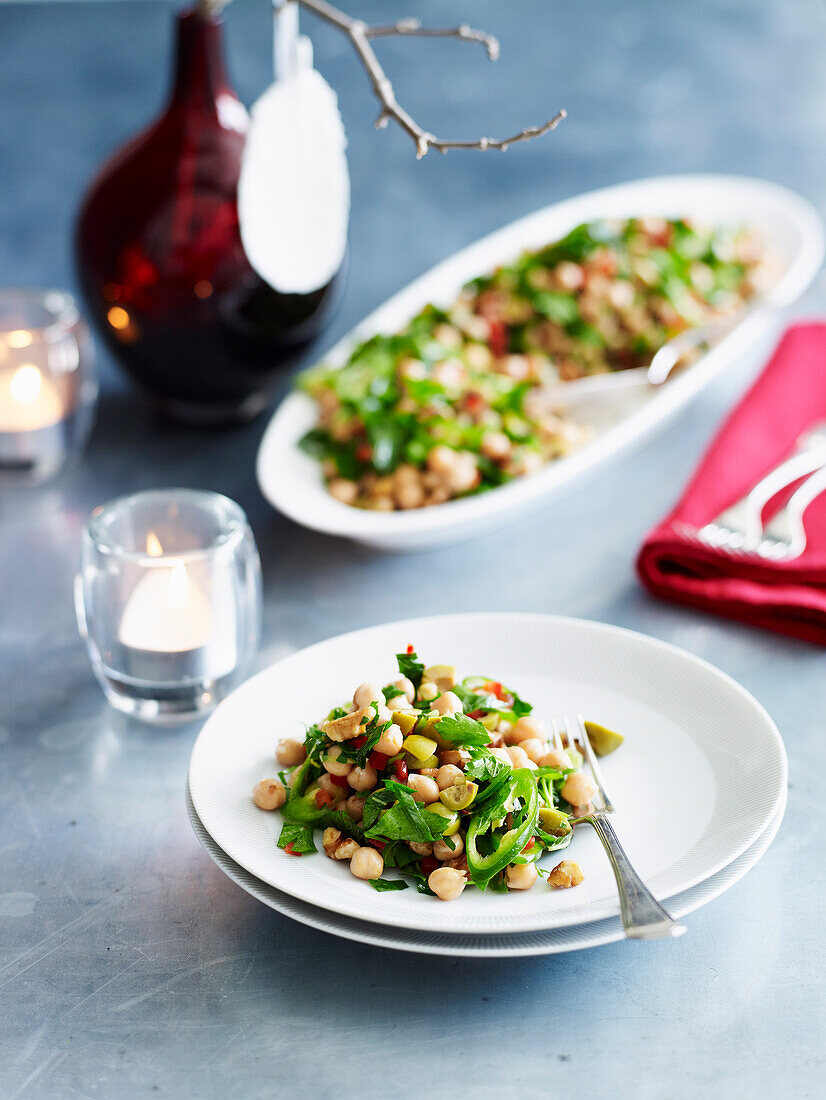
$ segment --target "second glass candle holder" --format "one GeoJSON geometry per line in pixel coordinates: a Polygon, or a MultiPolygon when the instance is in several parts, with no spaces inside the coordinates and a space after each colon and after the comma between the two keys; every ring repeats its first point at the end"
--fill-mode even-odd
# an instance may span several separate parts
{"type": "Polygon", "coordinates": [[[257,549],[243,511],[229,499],[214,493],[188,490],[147,491],[115,500],[94,510],[84,534],[81,567],[76,583],[75,599],[80,631],[86,640],[95,673],[110,703],[121,711],[150,722],[169,724],[204,716],[241,681],[258,646],[261,619],[261,574],[257,549]]]}

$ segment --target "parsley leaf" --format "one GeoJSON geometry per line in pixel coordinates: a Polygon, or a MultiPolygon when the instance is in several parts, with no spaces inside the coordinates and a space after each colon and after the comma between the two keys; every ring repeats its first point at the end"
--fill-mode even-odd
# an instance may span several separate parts
{"type": "Polygon", "coordinates": [[[417,802],[409,788],[389,779],[385,786],[396,796],[396,801],[366,832],[367,839],[381,839],[415,841],[424,843],[434,841],[440,838],[445,827],[445,819],[424,809],[421,803],[417,802]]]}
{"type": "Polygon", "coordinates": [[[485,746],[490,743],[490,733],[481,723],[463,714],[456,714],[442,718],[436,723],[435,728],[440,737],[445,741],[452,744],[460,744],[466,746],[485,746]]]}
{"type": "Polygon", "coordinates": [[[418,660],[415,650],[413,653],[402,653],[396,655],[400,674],[407,677],[413,684],[417,691],[421,683],[424,670],[424,664],[418,660]]]}
{"type": "Polygon", "coordinates": [[[383,810],[387,809],[396,800],[393,792],[384,787],[377,787],[367,798],[364,805],[362,822],[364,830],[369,830],[378,820],[383,810]]]}
{"type": "Polygon", "coordinates": [[[368,880],[370,885],[376,890],[380,892],[389,891],[396,891],[408,888],[408,884],[401,879],[389,880],[378,878],[379,879],[368,880]]]}
{"type": "Polygon", "coordinates": [[[474,753],[470,762],[465,769],[465,779],[481,782],[493,780],[512,770],[510,766],[486,749],[481,749],[478,753],[474,753]]]}
{"type": "Polygon", "coordinates": [[[286,849],[289,844],[294,853],[308,853],[317,851],[313,839],[313,830],[311,826],[297,824],[285,823],[282,828],[277,844],[279,848],[286,849]]]}

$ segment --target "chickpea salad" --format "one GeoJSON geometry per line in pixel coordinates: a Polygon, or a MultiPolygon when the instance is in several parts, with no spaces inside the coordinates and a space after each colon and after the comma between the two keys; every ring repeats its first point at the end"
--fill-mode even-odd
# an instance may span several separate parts
{"type": "MultiPolygon", "coordinates": [[[[578,863],[564,859],[550,870],[539,866],[539,859],[570,844],[575,820],[586,813],[597,791],[593,780],[581,770],[582,758],[576,746],[552,747],[530,704],[500,682],[476,675],[458,681],[452,665],[425,666],[410,645],[397,658],[399,678],[383,687],[366,681],[355,690],[351,704],[337,707],[308,729],[303,742],[288,738],[277,743],[276,758],[284,771],[255,785],[254,803],[263,810],[280,810],[284,820],[277,846],[296,858],[317,852],[316,831],[321,830],[321,847],[328,858],[347,862],[353,875],[380,891],[406,889],[411,882],[421,892],[446,901],[459,897],[467,885],[504,892],[529,889],[544,875],[552,888],[571,888],[584,880],[578,863]],[[385,878],[385,869],[393,869],[400,877],[385,878]]],[[[588,737],[597,755],[606,755],[620,746],[623,736],[587,722],[588,737]]]]}
{"type": "Polygon", "coordinates": [[[374,336],[354,349],[344,367],[319,366],[304,373],[298,385],[318,403],[318,424],[302,439],[301,448],[320,460],[329,493],[347,505],[382,511],[414,509],[489,490],[518,477],[531,474],[586,441],[589,433],[561,413],[552,392],[560,383],[585,376],[647,365],[661,345],[685,329],[733,314],[766,285],[768,270],[763,243],[749,228],[699,227],[684,219],[636,218],[579,225],[565,237],[469,283],[451,308],[425,307],[400,333],[374,336]]]}

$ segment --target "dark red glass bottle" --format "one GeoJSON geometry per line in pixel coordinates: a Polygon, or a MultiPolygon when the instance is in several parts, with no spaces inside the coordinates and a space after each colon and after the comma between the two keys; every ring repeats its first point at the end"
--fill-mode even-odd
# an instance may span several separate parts
{"type": "Polygon", "coordinates": [[[236,195],[248,115],[229,84],[223,64],[222,22],[193,9],[178,15],[174,82],[170,101],[159,119],[106,163],[83,201],[77,226],[76,255],[81,284],[92,317],[118,359],[165,413],[184,419],[210,423],[247,419],[265,407],[275,378],[294,353],[316,334],[330,313],[339,276],[311,294],[280,294],[258,276],[245,257],[239,231],[236,195]]]}

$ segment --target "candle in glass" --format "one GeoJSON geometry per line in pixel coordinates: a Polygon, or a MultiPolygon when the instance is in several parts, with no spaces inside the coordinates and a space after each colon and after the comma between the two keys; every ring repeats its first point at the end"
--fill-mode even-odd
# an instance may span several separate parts
{"type": "Polygon", "coordinates": [[[97,392],[88,333],[70,296],[56,291],[0,290],[0,483],[40,481],[56,472],[72,454],[77,453],[88,435],[97,392]]]}
{"type": "Polygon", "coordinates": [[[84,537],[83,560],[76,591],[79,624],[89,646],[95,673],[114,706],[151,721],[177,721],[205,713],[239,681],[257,645],[260,617],[260,568],[252,536],[240,508],[218,494],[179,490],[141,493],[114,501],[93,513],[84,537]]]}

